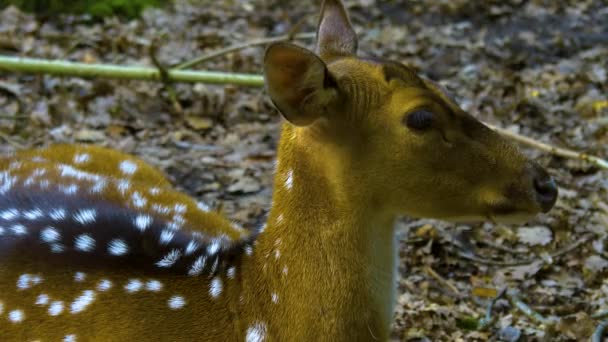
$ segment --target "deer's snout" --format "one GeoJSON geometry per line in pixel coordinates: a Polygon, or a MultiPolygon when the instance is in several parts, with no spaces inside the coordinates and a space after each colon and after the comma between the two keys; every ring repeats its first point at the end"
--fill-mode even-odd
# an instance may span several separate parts
{"type": "Polygon", "coordinates": [[[533,187],[535,191],[536,196],[536,200],[543,212],[547,212],[553,207],[556,202],[558,194],[558,188],[553,178],[538,164],[533,162],[532,165],[532,175],[533,187]]]}

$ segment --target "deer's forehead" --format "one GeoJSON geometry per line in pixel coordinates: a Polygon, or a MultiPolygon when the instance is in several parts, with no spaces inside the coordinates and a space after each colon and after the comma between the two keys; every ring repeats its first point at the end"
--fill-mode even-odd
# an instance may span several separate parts
{"type": "Polygon", "coordinates": [[[370,84],[378,83],[385,83],[383,70],[381,64],[376,63],[354,57],[346,57],[333,61],[327,65],[331,74],[338,80],[344,80],[348,82],[361,82],[370,84]]]}

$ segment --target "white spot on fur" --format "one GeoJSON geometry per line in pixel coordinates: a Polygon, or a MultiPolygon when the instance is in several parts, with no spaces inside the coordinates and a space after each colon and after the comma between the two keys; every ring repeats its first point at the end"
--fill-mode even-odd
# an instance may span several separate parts
{"type": "Polygon", "coordinates": [[[60,253],[64,251],[65,250],[65,246],[62,244],[58,243],[55,243],[51,244],[51,251],[54,253],[60,253]]]}
{"type": "Polygon", "coordinates": [[[162,231],[159,240],[160,244],[165,245],[169,244],[172,240],[175,234],[175,232],[174,231],[165,229],[165,230],[162,231]]]}
{"type": "Polygon", "coordinates": [[[163,206],[159,204],[153,204],[151,209],[160,214],[167,215],[168,215],[171,213],[171,209],[169,207],[163,206]]]}
{"type": "Polygon", "coordinates": [[[174,212],[180,214],[182,214],[186,212],[187,210],[187,205],[180,203],[181,204],[176,204],[174,207],[174,212]]]}
{"type": "Polygon", "coordinates": [[[163,268],[168,268],[174,265],[181,256],[181,252],[179,250],[175,249],[171,251],[166,255],[161,260],[156,263],[157,266],[163,268]]]}
{"type": "Polygon", "coordinates": [[[78,185],[74,184],[70,184],[72,185],[64,186],[59,186],[59,190],[65,194],[68,195],[73,195],[77,193],[79,188],[78,185]]]}
{"type": "Polygon", "coordinates": [[[71,313],[74,314],[79,313],[85,310],[95,299],[95,292],[91,290],[85,290],[80,296],[76,298],[74,302],[71,305],[71,313]]]}
{"type": "Polygon", "coordinates": [[[201,274],[204,268],[206,260],[206,256],[199,256],[195,261],[191,267],[188,273],[189,276],[197,276],[201,274]]]}
{"type": "Polygon", "coordinates": [[[17,181],[18,179],[17,177],[11,176],[9,172],[3,172],[1,173],[0,174],[0,194],[5,194],[12,189],[12,188],[17,181]]]}
{"type": "Polygon", "coordinates": [[[272,293],[271,295],[271,299],[274,304],[277,304],[279,299],[279,297],[277,293],[272,293]]]}
{"type": "Polygon", "coordinates": [[[49,296],[46,294],[40,294],[36,299],[35,304],[37,305],[44,306],[48,304],[49,302],[49,296]]]}
{"type": "Polygon", "coordinates": [[[21,310],[14,310],[10,312],[9,312],[8,316],[10,321],[14,323],[18,323],[22,322],[25,318],[25,315],[23,311],[21,310]]]}
{"type": "Polygon", "coordinates": [[[120,193],[124,195],[129,189],[131,185],[129,181],[124,179],[122,180],[120,180],[117,185],[117,189],[118,189],[120,193]]]}
{"type": "Polygon", "coordinates": [[[286,266],[285,265],[282,271],[283,274],[286,275],[288,274],[288,267],[286,266]]]}
{"type": "Polygon", "coordinates": [[[223,285],[221,279],[217,277],[214,277],[210,283],[209,292],[212,298],[216,298],[219,297],[222,292],[223,288],[223,285]]]}
{"type": "Polygon", "coordinates": [[[27,274],[23,274],[18,278],[17,283],[17,288],[21,290],[29,289],[34,286],[39,284],[42,282],[42,278],[40,276],[36,275],[27,274]]]}
{"type": "Polygon", "coordinates": [[[15,224],[10,228],[12,232],[16,235],[20,236],[28,234],[27,233],[27,229],[24,225],[20,224],[15,224]]]}
{"type": "Polygon", "coordinates": [[[75,155],[73,160],[75,164],[82,164],[88,162],[90,159],[90,155],[86,153],[81,153],[83,154],[79,154],[75,155]]]}
{"type": "Polygon", "coordinates": [[[65,209],[59,208],[58,209],[54,209],[50,212],[50,216],[54,221],[58,221],[63,220],[66,218],[67,214],[65,209]]]}
{"type": "Polygon", "coordinates": [[[178,214],[177,214],[172,217],[172,221],[171,223],[175,225],[177,228],[174,229],[178,229],[185,224],[185,220],[184,217],[178,214]]]}
{"type": "Polygon", "coordinates": [[[209,245],[207,249],[207,253],[210,255],[216,254],[219,251],[220,247],[220,239],[213,239],[209,245]]]}
{"type": "Polygon", "coordinates": [[[137,229],[143,232],[148,228],[149,228],[152,223],[153,220],[151,216],[145,215],[140,215],[135,218],[134,223],[137,229]]]}
{"type": "Polygon", "coordinates": [[[161,282],[157,280],[151,280],[147,282],[146,281],[145,288],[146,290],[152,292],[157,292],[161,291],[163,286],[161,282]]]}
{"type": "Polygon", "coordinates": [[[48,227],[44,229],[40,232],[40,237],[42,241],[47,243],[51,243],[55,242],[59,240],[60,236],[59,232],[53,227],[48,227]]]}
{"type": "Polygon", "coordinates": [[[104,177],[99,175],[79,170],[68,165],[59,165],[58,168],[60,171],[60,176],[65,177],[74,178],[78,180],[84,180],[94,182],[102,180],[104,177]]]}
{"type": "Polygon", "coordinates": [[[168,305],[170,309],[175,310],[181,309],[182,308],[186,305],[186,301],[185,300],[182,296],[172,296],[168,301],[168,305]]]}
{"type": "Polygon", "coordinates": [[[190,255],[196,251],[199,247],[199,245],[195,240],[191,240],[188,244],[185,250],[185,255],[190,255]]]}
{"type": "Polygon", "coordinates": [[[78,211],[78,212],[74,214],[73,219],[77,222],[83,225],[86,225],[95,222],[97,213],[95,209],[83,209],[78,211]]]}
{"type": "Polygon", "coordinates": [[[234,279],[235,277],[236,272],[236,268],[234,266],[229,268],[228,267],[227,273],[227,277],[230,279],[234,279]]]}
{"type": "Polygon", "coordinates": [[[256,323],[254,324],[248,328],[246,335],[246,342],[260,342],[264,341],[266,334],[266,325],[263,323],[256,323]]]}
{"type": "Polygon", "coordinates": [[[96,181],[94,186],[91,187],[90,192],[94,194],[99,193],[101,193],[105,188],[107,184],[107,182],[105,179],[101,179],[97,181],[96,181]]]}
{"type": "Polygon", "coordinates": [[[16,209],[13,208],[5,210],[4,211],[0,213],[0,218],[4,219],[5,220],[13,220],[19,217],[20,216],[20,212],[16,209]]]}
{"type": "Polygon", "coordinates": [[[54,316],[56,316],[62,313],[64,308],[64,303],[61,301],[53,301],[49,306],[48,311],[49,315],[54,316]]]}
{"type": "Polygon", "coordinates": [[[197,202],[197,207],[201,210],[205,212],[209,212],[210,211],[210,207],[206,204],[202,202],[197,202]]]}
{"type": "Polygon", "coordinates": [[[218,256],[216,256],[212,265],[211,270],[210,268],[210,273],[214,274],[216,270],[218,265],[219,259],[218,261],[218,256]]]}
{"type": "Polygon", "coordinates": [[[127,254],[129,249],[127,244],[124,240],[120,239],[113,239],[108,245],[108,253],[115,256],[121,256],[127,254]]]}
{"type": "Polygon", "coordinates": [[[75,240],[75,248],[80,251],[87,252],[88,252],[92,251],[95,247],[95,240],[88,234],[82,234],[78,236],[77,236],[75,240]]]}
{"type": "Polygon", "coordinates": [[[28,220],[36,220],[40,218],[44,215],[41,209],[36,208],[29,211],[27,211],[22,215],[28,220]]]}
{"type": "Polygon", "coordinates": [[[143,197],[140,193],[136,191],[132,194],[132,198],[133,204],[136,208],[140,208],[144,207],[147,203],[148,202],[146,198],[143,197]]]}
{"type": "Polygon", "coordinates": [[[39,183],[39,187],[42,189],[48,189],[50,187],[50,183],[49,180],[41,180],[39,183]]]}
{"type": "Polygon", "coordinates": [[[134,293],[139,291],[143,288],[143,284],[140,280],[136,279],[131,279],[124,287],[126,291],[130,293],[134,293]]]}
{"type": "Polygon", "coordinates": [[[112,288],[112,283],[111,281],[107,279],[103,279],[98,283],[97,288],[98,291],[105,292],[112,288]]]}
{"type": "Polygon", "coordinates": [[[127,160],[126,160],[122,162],[119,167],[122,173],[126,175],[132,175],[136,172],[138,168],[137,164],[131,161],[127,160]]]}
{"type": "Polygon", "coordinates": [[[82,272],[76,272],[74,276],[74,281],[77,282],[83,282],[86,278],[86,273],[82,272]]]}
{"type": "Polygon", "coordinates": [[[286,177],[285,182],[285,187],[288,189],[286,190],[291,190],[293,186],[293,170],[289,170],[286,177]]]}
{"type": "Polygon", "coordinates": [[[76,342],[76,335],[72,334],[68,335],[66,335],[63,340],[63,342],[76,342]]]}

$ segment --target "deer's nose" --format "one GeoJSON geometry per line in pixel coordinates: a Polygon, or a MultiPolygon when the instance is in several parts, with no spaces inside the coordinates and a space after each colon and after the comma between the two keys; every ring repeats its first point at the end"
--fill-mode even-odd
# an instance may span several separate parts
{"type": "Polygon", "coordinates": [[[533,184],[536,194],[536,199],[540,206],[543,212],[548,212],[554,205],[557,199],[558,193],[558,188],[553,178],[541,167],[537,164],[533,164],[534,172],[533,184]]]}

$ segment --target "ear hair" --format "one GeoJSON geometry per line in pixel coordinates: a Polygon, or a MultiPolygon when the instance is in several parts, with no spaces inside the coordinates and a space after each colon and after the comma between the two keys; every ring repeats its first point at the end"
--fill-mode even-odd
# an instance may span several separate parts
{"type": "Polygon", "coordinates": [[[274,104],[284,117],[294,125],[303,126],[309,125],[321,116],[327,116],[333,108],[339,97],[337,84],[329,72],[324,62],[313,53],[305,49],[289,43],[277,43],[270,46],[266,52],[264,63],[264,71],[267,90],[274,104]]]}
{"type": "Polygon", "coordinates": [[[324,0],[321,11],[320,19],[318,24],[317,33],[317,53],[325,60],[335,57],[352,55],[356,54],[358,44],[356,34],[353,28],[347,12],[341,0],[324,0]]]}

